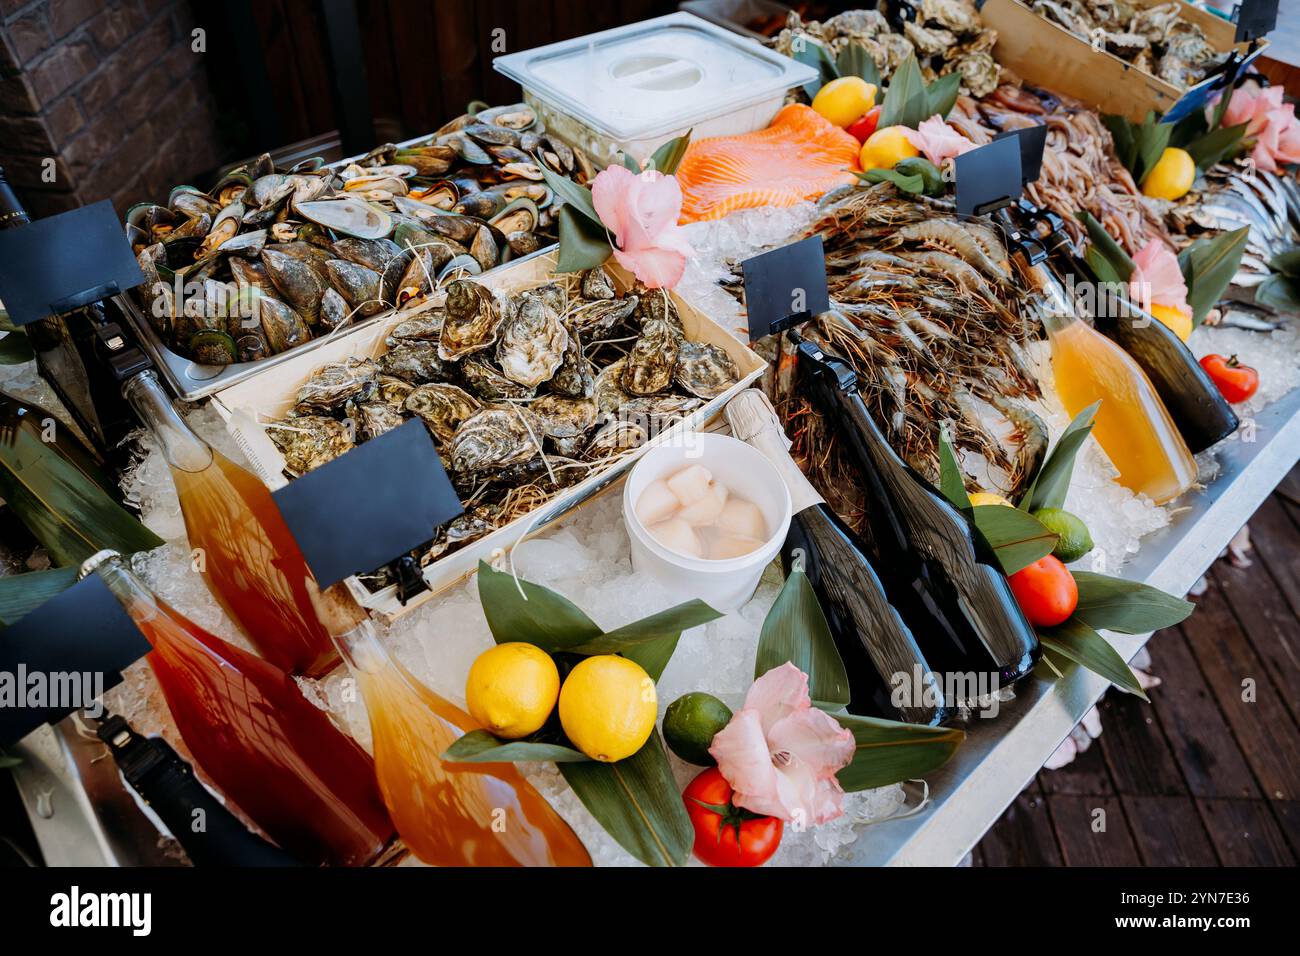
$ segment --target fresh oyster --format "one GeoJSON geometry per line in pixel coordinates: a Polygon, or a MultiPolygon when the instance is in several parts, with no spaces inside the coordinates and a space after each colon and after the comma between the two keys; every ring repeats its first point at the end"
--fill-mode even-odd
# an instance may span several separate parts
{"type": "Polygon", "coordinates": [[[541,435],[540,427],[529,411],[517,405],[487,407],[468,418],[456,431],[450,443],[451,466],[454,471],[463,474],[501,468],[528,460],[539,452],[541,435]]]}
{"type": "Polygon", "coordinates": [[[678,353],[676,366],[673,372],[673,382],[693,395],[707,399],[718,397],[739,380],[739,373],[735,364],[725,351],[712,344],[682,341],[678,353]]]}
{"type": "Polygon", "coordinates": [[[368,358],[352,358],[340,363],[333,363],[322,367],[298,389],[295,404],[295,411],[300,414],[326,414],[336,411],[349,402],[364,402],[374,394],[378,386],[378,368],[375,362],[368,358]]]}
{"type": "Polygon", "coordinates": [[[603,299],[612,299],[617,297],[617,291],[612,279],[603,267],[598,266],[584,273],[581,284],[581,293],[584,298],[592,300],[603,299]]]}
{"type": "Polygon", "coordinates": [[[462,423],[482,408],[482,404],[466,391],[455,385],[444,383],[431,383],[418,386],[408,396],[404,405],[405,409],[419,416],[426,424],[440,443],[449,442],[462,423]]]}
{"type": "Polygon", "coordinates": [[[487,402],[496,402],[505,400],[531,398],[535,390],[519,384],[508,378],[491,364],[485,356],[476,353],[459,363],[461,378],[466,388],[475,395],[487,402]]]}
{"type": "Polygon", "coordinates": [[[502,327],[496,353],[497,362],[506,377],[526,387],[533,388],[550,379],[562,363],[569,343],[569,334],[556,311],[540,292],[528,292],[520,297],[512,314],[502,327]]]}
{"type": "Polygon", "coordinates": [[[624,387],[622,382],[627,364],[627,357],[617,360],[600,371],[596,376],[593,391],[593,397],[597,403],[600,413],[607,415],[614,415],[622,405],[633,397],[624,387]]]}
{"type": "Polygon", "coordinates": [[[332,460],[352,448],[354,443],[351,429],[342,422],[332,418],[321,416],[303,416],[268,424],[266,432],[285,457],[286,469],[295,475],[301,475],[332,460]]]}
{"type": "Polygon", "coordinates": [[[446,317],[439,341],[439,355],[446,361],[453,361],[495,344],[503,318],[500,308],[491,290],[481,284],[465,279],[457,279],[448,284],[445,307],[446,317]]]}
{"type": "Polygon", "coordinates": [[[349,416],[355,424],[356,433],[362,440],[368,440],[383,434],[404,423],[406,419],[400,410],[385,402],[372,401],[359,404],[349,408],[349,416]]]}
{"type": "Polygon", "coordinates": [[[592,396],[595,382],[589,362],[585,359],[585,351],[580,335],[570,327],[568,346],[565,351],[562,363],[550,380],[549,386],[552,391],[573,398],[583,398],[592,396]]]}
{"type": "Polygon", "coordinates": [[[606,337],[636,313],[639,301],[637,296],[631,295],[625,298],[598,299],[580,303],[574,307],[570,314],[571,326],[590,341],[595,341],[606,337]]]}
{"type": "Polygon", "coordinates": [[[594,460],[614,456],[628,450],[635,449],[650,439],[649,431],[639,423],[621,420],[614,420],[601,427],[585,447],[583,453],[586,458],[594,460]]]}
{"type": "Polygon", "coordinates": [[[572,398],[551,394],[540,397],[528,405],[528,409],[538,418],[542,432],[547,436],[554,438],[571,438],[585,433],[595,425],[598,415],[597,403],[591,398],[572,398]]]}
{"type": "Polygon", "coordinates": [[[435,309],[399,323],[391,329],[386,339],[386,344],[391,348],[403,343],[420,342],[430,342],[436,344],[440,336],[445,316],[442,310],[435,309]]]}
{"type": "Polygon", "coordinates": [[[415,384],[442,379],[447,374],[437,346],[430,342],[403,342],[380,356],[378,362],[379,370],[384,374],[393,376],[415,384]]]}
{"type": "Polygon", "coordinates": [[[665,390],[672,382],[682,337],[680,332],[668,320],[655,318],[648,321],[642,326],[642,332],[627,356],[627,363],[622,376],[622,386],[633,395],[651,395],[665,390]]]}

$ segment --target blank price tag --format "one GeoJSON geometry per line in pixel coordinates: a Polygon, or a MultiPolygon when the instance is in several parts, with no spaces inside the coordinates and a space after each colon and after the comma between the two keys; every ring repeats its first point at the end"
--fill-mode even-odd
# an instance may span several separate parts
{"type": "Polygon", "coordinates": [[[823,245],[820,236],[814,236],[746,260],[742,264],[750,340],[755,340],[783,330],[798,322],[830,309],[823,245]]]}
{"type": "Polygon", "coordinates": [[[998,138],[986,145],[957,156],[955,160],[957,213],[961,216],[982,215],[1017,199],[1022,192],[1021,158],[1021,137],[998,138]]]}
{"type": "Polygon", "coordinates": [[[1273,30],[1276,25],[1279,4],[1277,0],[1243,0],[1234,10],[1233,18],[1236,23],[1235,42],[1239,43],[1261,38],[1273,30]]]}
{"type": "Polygon", "coordinates": [[[0,232],[0,298],[15,324],[22,326],[56,313],[69,311],[137,286],[145,280],[110,201],[106,200],[0,232]]]}
{"type": "Polygon", "coordinates": [[[311,471],[273,492],[273,497],[320,587],[325,588],[355,573],[371,571],[430,540],[439,526],[462,513],[463,509],[423,422],[414,418],[311,471]]]}
{"type": "Polygon", "coordinates": [[[97,696],[121,682],[121,671],[150,651],[152,647],[98,575],[92,574],[38,607],[0,633],[0,746],[12,744],[44,723],[56,721],[92,703],[97,696]]]}

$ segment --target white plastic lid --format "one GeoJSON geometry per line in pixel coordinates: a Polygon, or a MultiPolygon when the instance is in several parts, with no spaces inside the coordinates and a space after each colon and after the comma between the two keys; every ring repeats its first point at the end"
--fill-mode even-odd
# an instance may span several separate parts
{"type": "Polygon", "coordinates": [[[752,39],[742,37],[688,13],[677,13],[514,54],[496,57],[493,67],[593,129],[621,141],[639,139],[739,109],[815,79],[814,69],[767,49],[752,39]]]}

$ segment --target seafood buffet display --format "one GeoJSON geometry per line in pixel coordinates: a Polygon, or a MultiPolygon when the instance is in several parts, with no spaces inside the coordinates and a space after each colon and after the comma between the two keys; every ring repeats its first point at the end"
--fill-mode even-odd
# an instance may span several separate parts
{"type": "Polygon", "coordinates": [[[266,155],[225,173],[207,193],[189,185],[174,188],[165,205],[138,203],[127,212],[127,232],[147,281],[137,291],[145,316],[161,340],[174,351],[205,365],[223,366],[277,355],[343,326],[395,308],[416,309],[447,275],[478,274],[551,243],[557,234],[554,199],[539,162],[552,172],[582,182],[594,174],[583,155],[549,136],[528,105],[518,104],[463,114],[420,143],[380,146],[338,169],[311,159],[282,170],[266,155]]]}
{"type": "Polygon", "coordinates": [[[1088,41],[1102,44],[1106,50],[1129,62],[1135,67],[1180,88],[1196,85],[1227,56],[1216,51],[1200,27],[1182,15],[1184,5],[1178,1],[1151,6],[1136,5],[1116,0],[1032,0],[1031,7],[1036,13],[1088,41]]]}
{"type": "Polygon", "coordinates": [[[504,297],[470,278],[449,281],[442,306],[393,326],[378,359],[354,358],[321,367],[298,391],[291,417],[266,424],[267,432],[284,454],[287,471],[298,476],[415,416],[426,423],[467,511],[447,525],[418,557],[426,565],[527,513],[727,391],[741,376],[734,361],[719,346],[688,340],[676,306],[666,291],[637,287],[622,294],[607,271],[599,267],[580,274],[557,275],[553,280],[504,297]]]}

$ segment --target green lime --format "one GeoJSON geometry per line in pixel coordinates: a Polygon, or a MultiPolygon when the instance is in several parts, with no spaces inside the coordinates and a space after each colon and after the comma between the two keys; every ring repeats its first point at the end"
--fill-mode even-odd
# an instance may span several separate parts
{"type": "Polygon", "coordinates": [[[707,752],[715,734],[727,725],[732,716],[732,711],[719,699],[703,692],[691,692],[680,697],[669,705],[665,712],[663,720],[663,734],[668,747],[682,760],[701,766],[713,766],[717,761],[707,752]]]}
{"type": "Polygon", "coordinates": [[[1060,536],[1051,554],[1067,564],[1078,560],[1091,551],[1094,544],[1088,529],[1082,520],[1074,514],[1055,508],[1041,508],[1032,515],[1050,530],[1060,536]]]}

